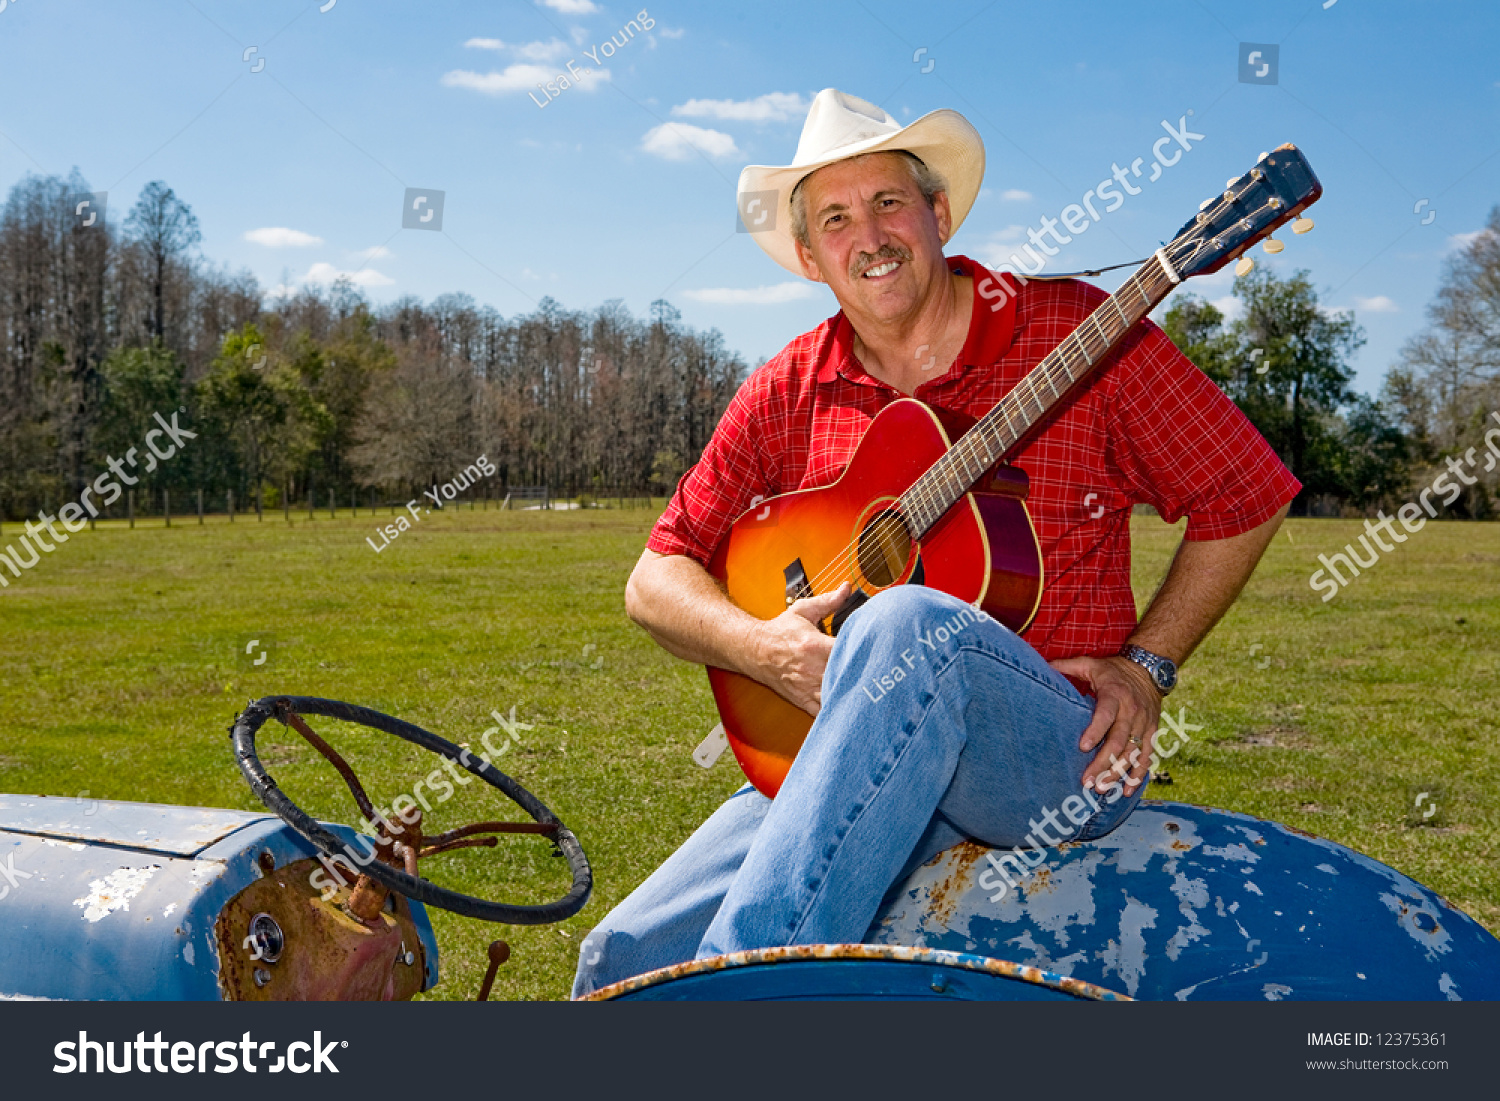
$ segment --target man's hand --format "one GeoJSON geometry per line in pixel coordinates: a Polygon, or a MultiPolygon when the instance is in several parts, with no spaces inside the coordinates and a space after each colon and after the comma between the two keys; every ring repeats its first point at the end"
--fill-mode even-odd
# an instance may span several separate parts
{"type": "Polygon", "coordinates": [[[1131,795],[1146,777],[1152,755],[1154,738],[1160,722],[1162,698],[1145,669],[1135,662],[1117,656],[1103,659],[1081,657],[1057,660],[1049,663],[1056,671],[1088,682],[1097,701],[1093,717],[1081,738],[1079,748],[1086,752],[1098,746],[1099,751],[1084,772],[1083,782],[1086,788],[1093,788],[1101,775],[1113,769],[1121,779],[1126,795],[1131,795]]]}
{"type": "Polygon", "coordinates": [[[837,590],[796,601],[777,617],[761,624],[757,632],[756,654],[759,680],[771,687],[787,700],[815,717],[820,710],[822,678],[834,643],[834,638],[819,631],[818,622],[836,612],[850,596],[851,586],[845,582],[837,590]]]}

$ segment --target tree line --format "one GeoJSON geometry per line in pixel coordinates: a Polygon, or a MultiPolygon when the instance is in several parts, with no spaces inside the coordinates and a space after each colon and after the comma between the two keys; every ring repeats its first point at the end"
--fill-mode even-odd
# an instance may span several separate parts
{"type": "Polygon", "coordinates": [[[546,297],[531,314],[508,318],[460,293],[372,306],[348,280],[268,293],[251,274],[212,265],[196,251],[201,235],[191,208],[160,180],[147,185],[118,228],[91,205],[88,185],[76,172],[67,179],[31,175],[12,187],[0,215],[0,514],[14,520],[75,499],[135,449],[122,470],[143,510],[167,491],[184,506],[199,489],[220,503],[232,492],[242,508],[291,502],[410,497],[417,489],[446,481],[484,454],[497,468],[496,485],[548,485],[554,496],[604,492],[667,493],[704,445],[748,368],[715,331],[696,332],[667,301],[653,302],[648,319],[635,318],[618,299],[591,311],[570,311],[546,297]],[[160,413],[197,434],[167,460],[155,461],[144,441],[160,413]]]}
{"type": "Polygon", "coordinates": [[[1282,279],[1258,269],[1236,280],[1232,291],[1244,308],[1232,323],[1214,305],[1190,295],[1178,298],[1164,317],[1164,329],[1177,346],[1230,396],[1303,483],[1293,514],[1374,516],[1378,510],[1393,511],[1447,471],[1458,476],[1459,493],[1444,511],[1449,518],[1488,519],[1500,512],[1500,475],[1487,434],[1500,429],[1500,376],[1500,207],[1493,209],[1485,227],[1448,258],[1424,328],[1404,345],[1376,397],[1353,392],[1350,358],[1366,339],[1352,312],[1326,310],[1305,270],[1282,279]],[[1470,483],[1469,462],[1460,460],[1461,476],[1449,464],[1474,448],[1478,462],[1470,483]]]}
{"type": "MultiPolygon", "coordinates": [[[[372,306],[349,280],[267,292],[250,273],[216,266],[198,252],[201,235],[191,208],[160,180],[147,185],[118,227],[105,217],[76,170],[69,178],[30,175],[10,189],[0,216],[0,516],[14,520],[75,499],[135,450],[127,471],[143,510],[167,491],[184,506],[201,489],[214,502],[260,503],[407,498],[487,455],[500,486],[548,485],[553,496],[621,491],[665,494],[700,453],[748,368],[715,331],[696,332],[663,300],[638,320],[616,299],[589,311],[569,311],[547,297],[529,314],[508,318],[460,293],[372,306]],[[144,441],[157,419],[175,414],[196,436],[159,463],[144,441]]],[[[1243,314],[1231,323],[1212,303],[1181,295],[1163,318],[1167,335],[1235,401],[1304,484],[1293,512],[1323,515],[1391,510],[1442,471],[1445,459],[1483,445],[1500,407],[1500,211],[1498,206],[1486,226],[1448,260],[1424,329],[1402,349],[1377,398],[1353,392],[1351,359],[1365,338],[1352,313],[1324,309],[1306,271],[1282,279],[1260,269],[1234,282],[1243,314]]],[[[1500,470],[1466,481],[1447,515],[1481,519],[1496,515],[1500,470]]]]}

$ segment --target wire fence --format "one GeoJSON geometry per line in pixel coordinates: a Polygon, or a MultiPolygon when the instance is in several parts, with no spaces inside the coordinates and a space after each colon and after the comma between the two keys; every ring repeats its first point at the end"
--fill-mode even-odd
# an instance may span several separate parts
{"type": "Polygon", "coordinates": [[[419,490],[400,500],[379,489],[311,492],[295,500],[271,487],[254,492],[161,490],[151,491],[127,490],[106,506],[97,496],[81,505],[75,502],[57,508],[45,503],[39,517],[0,522],[0,534],[6,526],[39,525],[48,519],[76,531],[85,521],[92,528],[100,521],[166,527],[185,524],[202,524],[211,519],[231,523],[330,519],[391,515],[406,511],[409,506],[434,510],[561,511],[584,509],[649,510],[663,506],[666,499],[643,488],[566,487],[555,490],[549,486],[485,487],[447,498],[440,495],[435,504],[430,492],[419,490]]]}

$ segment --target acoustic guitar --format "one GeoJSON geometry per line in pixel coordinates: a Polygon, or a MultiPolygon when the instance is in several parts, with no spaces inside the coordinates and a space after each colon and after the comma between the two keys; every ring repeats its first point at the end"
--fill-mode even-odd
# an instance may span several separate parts
{"type": "MultiPolygon", "coordinates": [[[[981,418],[967,423],[913,399],[894,400],[872,420],[841,477],[830,485],[758,501],[735,522],[718,547],[708,569],[736,604],[759,619],[774,619],[794,600],[852,585],[850,600],[818,626],[832,636],[850,614],[875,594],[897,584],[924,584],[976,606],[1019,633],[1034,616],[1043,588],[1042,554],[1026,506],[1028,476],[1004,462],[1107,358],[1122,338],[1184,279],[1216,271],[1293,218],[1296,234],[1313,228],[1301,213],[1321,196],[1321,186],[1302,153],[1289,143],[1261,157],[1255,166],[1201,205],[1199,212],[981,418]]],[[[765,795],[775,797],[812,723],[812,717],[759,681],[712,666],[707,672],[727,739],[746,777],[765,795]]],[[[993,283],[975,289],[988,302],[999,294],[993,283]]],[[[1246,256],[1235,270],[1243,275],[1252,263],[1246,256]]],[[[1281,242],[1271,239],[1266,250],[1280,252],[1281,242]]]]}

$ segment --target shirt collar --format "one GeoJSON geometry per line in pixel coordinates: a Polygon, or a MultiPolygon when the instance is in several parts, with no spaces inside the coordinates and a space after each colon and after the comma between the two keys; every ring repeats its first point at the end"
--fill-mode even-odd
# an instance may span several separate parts
{"type": "MultiPolygon", "coordinates": [[[[1018,287],[1008,273],[995,274],[966,256],[956,255],[947,258],[948,269],[954,273],[968,276],[974,280],[975,297],[968,336],[956,362],[959,371],[975,366],[985,366],[998,363],[1013,342],[1018,287]]],[[[818,383],[828,383],[840,374],[850,381],[879,386],[886,385],[868,374],[853,353],[854,329],[842,309],[832,320],[831,337],[826,356],[817,374],[818,383]]],[[[938,377],[947,377],[951,370],[938,377]]]]}

